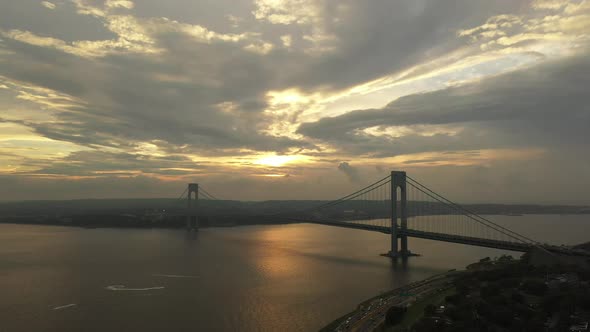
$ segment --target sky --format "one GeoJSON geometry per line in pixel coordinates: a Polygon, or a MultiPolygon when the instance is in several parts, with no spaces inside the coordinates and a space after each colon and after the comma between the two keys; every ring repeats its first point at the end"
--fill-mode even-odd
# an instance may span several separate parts
{"type": "Polygon", "coordinates": [[[0,2],[0,200],[156,197],[177,197],[189,182],[198,182],[218,198],[247,200],[337,198],[381,178],[393,170],[402,170],[453,200],[464,202],[590,204],[590,0],[414,0],[410,1],[302,0],[13,0],[0,2]]]}

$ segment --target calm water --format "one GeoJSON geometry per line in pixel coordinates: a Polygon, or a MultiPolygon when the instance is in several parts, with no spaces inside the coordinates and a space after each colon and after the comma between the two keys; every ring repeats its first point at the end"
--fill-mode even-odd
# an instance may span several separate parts
{"type": "MultiPolygon", "coordinates": [[[[204,229],[193,238],[180,230],[147,230],[85,229],[58,227],[7,225],[0,224],[0,331],[234,331],[315,331],[340,315],[352,310],[358,303],[381,292],[454,268],[460,268],[482,257],[501,255],[502,251],[414,239],[410,239],[410,248],[424,256],[411,258],[406,265],[394,263],[378,254],[388,251],[388,236],[377,233],[306,224],[204,229]],[[70,304],[77,305],[57,309],[70,304]]],[[[494,220],[542,241],[571,244],[590,240],[589,216],[525,216],[521,217],[493,216],[494,220]]]]}

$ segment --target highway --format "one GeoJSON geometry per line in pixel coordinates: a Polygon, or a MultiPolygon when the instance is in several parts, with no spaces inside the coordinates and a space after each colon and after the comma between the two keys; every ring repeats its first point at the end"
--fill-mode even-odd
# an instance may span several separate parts
{"type": "Polygon", "coordinates": [[[338,326],[335,331],[343,332],[347,331],[358,332],[365,332],[372,331],[379,326],[384,323],[387,311],[393,306],[409,306],[418,300],[447,289],[452,286],[452,281],[458,272],[449,272],[444,274],[431,277],[427,279],[410,284],[396,290],[392,293],[376,298],[370,302],[362,305],[351,315],[338,326]]]}

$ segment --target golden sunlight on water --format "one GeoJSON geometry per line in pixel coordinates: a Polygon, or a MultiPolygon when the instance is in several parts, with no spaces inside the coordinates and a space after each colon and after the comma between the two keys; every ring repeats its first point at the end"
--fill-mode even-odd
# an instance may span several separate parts
{"type": "Polygon", "coordinates": [[[304,237],[306,232],[305,229],[299,228],[279,227],[277,228],[271,228],[261,229],[256,235],[255,241],[263,245],[256,247],[259,258],[258,263],[260,268],[265,275],[270,278],[280,278],[306,271],[306,261],[299,256],[293,254],[295,250],[292,245],[297,243],[292,239],[304,237]]]}
{"type": "MultiPolygon", "coordinates": [[[[389,249],[388,236],[379,233],[308,224],[299,224],[218,228],[205,228],[190,237],[182,230],[142,229],[92,229],[0,224],[0,331],[118,331],[123,324],[127,330],[148,331],[167,331],[173,326],[189,326],[205,331],[316,331],[334,319],[354,309],[361,301],[393,288],[455,268],[461,268],[483,257],[495,257],[507,252],[498,250],[417,239],[410,239],[410,249],[423,255],[401,263],[393,262],[379,255],[389,249]],[[117,284],[136,291],[111,291],[117,284]]],[[[580,243],[590,238],[587,216],[527,216],[518,217],[496,216],[495,221],[540,240],[555,243],[580,243]]]]}

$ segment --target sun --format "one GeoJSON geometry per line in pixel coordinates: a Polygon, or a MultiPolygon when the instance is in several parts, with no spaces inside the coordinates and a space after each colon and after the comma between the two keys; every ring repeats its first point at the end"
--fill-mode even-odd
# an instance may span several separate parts
{"type": "Polygon", "coordinates": [[[254,161],[254,164],[275,167],[280,167],[288,163],[295,161],[304,159],[304,156],[292,155],[266,155],[254,161]]]}

